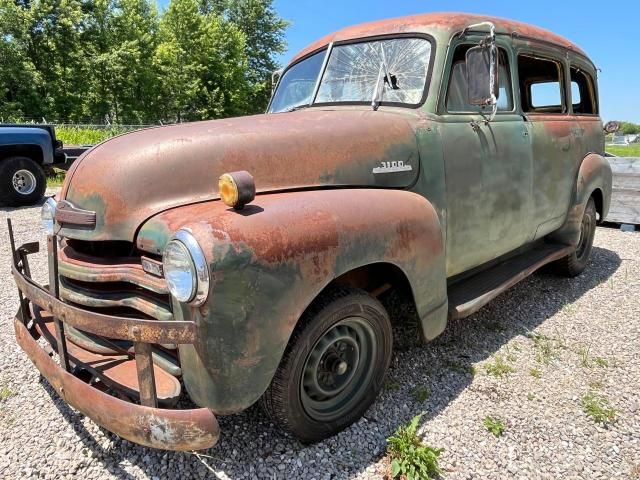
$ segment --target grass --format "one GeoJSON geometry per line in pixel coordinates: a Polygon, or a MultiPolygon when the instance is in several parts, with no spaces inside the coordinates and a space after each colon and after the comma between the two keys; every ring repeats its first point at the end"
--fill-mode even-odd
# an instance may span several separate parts
{"type": "Polygon", "coordinates": [[[47,175],[47,186],[51,188],[54,187],[61,187],[64,181],[66,173],[65,171],[56,169],[52,175],[47,175]]]}
{"type": "Polygon", "coordinates": [[[432,447],[423,443],[417,434],[417,430],[421,415],[413,417],[411,422],[407,425],[399,427],[393,435],[387,439],[387,454],[390,460],[391,474],[391,478],[398,478],[403,477],[409,480],[416,480],[420,479],[429,480],[441,475],[441,470],[438,464],[439,455],[445,450],[432,447]]]}
{"type": "Polygon", "coordinates": [[[445,363],[447,367],[455,372],[463,374],[469,374],[473,376],[475,375],[475,370],[474,366],[465,364],[454,360],[450,360],[445,363]]]}
{"type": "Polygon", "coordinates": [[[56,137],[66,145],[94,145],[114,136],[124,133],[129,130],[117,127],[112,127],[97,129],[77,127],[55,127],[56,137]]]}
{"type": "Polygon", "coordinates": [[[431,390],[428,386],[424,385],[418,385],[412,389],[412,395],[415,401],[419,403],[423,403],[429,399],[431,395],[431,390]]]}
{"type": "Polygon", "coordinates": [[[7,387],[3,385],[3,386],[0,387],[0,401],[3,401],[7,399],[13,395],[13,392],[7,387]]]}
{"type": "MultiPolygon", "coordinates": [[[[548,364],[559,356],[557,349],[552,339],[544,335],[531,332],[527,336],[533,341],[536,352],[535,358],[538,363],[548,364]]],[[[563,341],[558,347],[558,348],[562,347],[563,341]]]]}
{"type": "Polygon", "coordinates": [[[532,368],[529,373],[530,373],[531,376],[535,378],[541,378],[542,374],[541,370],[540,370],[536,368],[532,368]]]}
{"type": "Polygon", "coordinates": [[[485,364],[484,367],[487,374],[492,376],[499,377],[503,377],[515,372],[516,370],[513,366],[509,365],[501,355],[494,355],[493,360],[485,364]]]}
{"type": "Polygon", "coordinates": [[[617,416],[617,410],[610,406],[608,400],[599,394],[593,392],[589,392],[583,396],[581,400],[581,404],[584,411],[591,419],[597,423],[604,424],[608,424],[614,422],[617,416]]]}
{"type": "Polygon", "coordinates": [[[602,357],[597,356],[592,358],[589,354],[590,346],[580,346],[577,352],[580,357],[580,363],[582,367],[588,368],[592,368],[594,365],[603,368],[609,367],[609,361],[602,357]]]}
{"type": "Polygon", "coordinates": [[[495,437],[499,437],[503,435],[505,428],[504,424],[502,420],[496,417],[487,416],[483,419],[483,423],[487,430],[495,436],[495,437]]]}
{"type": "Polygon", "coordinates": [[[633,144],[626,146],[606,146],[605,150],[609,153],[617,156],[626,157],[640,157],[640,144],[633,144]]]}
{"type": "Polygon", "coordinates": [[[391,380],[390,380],[385,383],[385,390],[388,391],[395,391],[399,390],[401,386],[398,382],[391,380]]]}

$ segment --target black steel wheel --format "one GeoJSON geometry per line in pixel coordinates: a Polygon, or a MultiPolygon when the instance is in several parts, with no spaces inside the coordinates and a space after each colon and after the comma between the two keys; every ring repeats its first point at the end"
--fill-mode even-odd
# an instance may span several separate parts
{"type": "Polygon", "coordinates": [[[338,287],[324,294],[316,300],[301,320],[290,341],[284,356],[269,388],[262,398],[263,407],[274,421],[304,442],[310,443],[324,439],[340,431],[359,419],[376,398],[389,365],[393,341],[391,327],[387,312],[379,302],[364,291],[349,287],[338,287]]]}
{"type": "Polygon", "coordinates": [[[559,274],[570,277],[576,276],[583,272],[587,265],[591,254],[594,239],[597,220],[597,213],[594,200],[590,198],[585,208],[581,224],[580,238],[574,252],[556,262],[555,267],[559,274]]]}

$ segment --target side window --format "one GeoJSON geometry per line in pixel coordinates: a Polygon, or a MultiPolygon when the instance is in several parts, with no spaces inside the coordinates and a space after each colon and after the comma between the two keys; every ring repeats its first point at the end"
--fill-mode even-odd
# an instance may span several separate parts
{"type": "Polygon", "coordinates": [[[518,70],[523,112],[560,114],[568,112],[563,93],[563,72],[561,62],[521,55],[518,58],[518,70]]]}
{"type": "Polygon", "coordinates": [[[598,114],[595,98],[595,91],[593,79],[589,74],[576,67],[571,67],[570,71],[571,79],[571,99],[573,112],[577,114],[598,114]]]}
{"type": "MultiPolygon", "coordinates": [[[[446,104],[446,108],[448,112],[456,113],[465,112],[479,112],[488,110],[492,107],[482,107],[468,104],[468,88],[465,58],[466,52],[474,45],[460,45],[456,49],[452,63],[452,68],[447,91],[446,104]]],[[[499,84],[498,111],[513,111],[513,97],[512,93],[510,72],[507,53],[502,49],[499,49],[499,65],[498,80],[499,84]]]]}

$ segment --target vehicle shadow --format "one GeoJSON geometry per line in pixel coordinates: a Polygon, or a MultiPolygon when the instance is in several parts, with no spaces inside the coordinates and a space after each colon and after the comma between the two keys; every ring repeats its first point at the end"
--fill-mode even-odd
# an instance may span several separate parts
{"type": "Polygon", "coordinates": [[[167,465],[179,465],[182,478],[211,475],[215,472],[224,472],[228,478],[288,478],[323,477],[329,467],[334,478],[348,478],[363,472],[384,455],[387,437],[399,426],[406,423],[417,414],[423,414],[421,422],[427,422],[437,416],[473,382],[472,364],[484,361],[515,337],[525,335],[594,288],[607,281],[620,266],[621,260],[616,252],[594,246],[591,263],[582,275],[572,279],[559,277],[548,271],[543,270],[524,280],[491,302],[477,313],[465,319],[450,322],[445,332],[434,341],[424,345],[417,342],[417,330],[410,328],[399,328],[395,343],[397,347],[383,392],[361,420],[336,436],[314,445],[305,446],[276,428],[258,407],[254,406],[242,413],[220,418],[221,437],[217,446],[199,454],[157,451],[138,446],[102,430],[111,442],[111,448],[103,449],[78,419],[79,414],[69,408],[45,382],[46,388],[63,416],[70,422],[84,445],[118,478],[133,478],[121,465],[137,465],[149,476],[168,477],[167,465]],[[432,393],[427,402],[414,401],[412,390],[416,385],[427,386],[432,393]]]}

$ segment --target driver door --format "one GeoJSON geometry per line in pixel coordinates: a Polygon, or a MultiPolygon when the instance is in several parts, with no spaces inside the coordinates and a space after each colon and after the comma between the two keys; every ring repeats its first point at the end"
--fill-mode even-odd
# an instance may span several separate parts
{"type": "Polygon", "coordinates": [[[517,111],[512,68],[512,50],[506,39],[499,39],[499,85],[498,108],[494,119],[487,123],[492,108],[469,105],[465,57],[466,51],[479,43],[480,37],[475,43],[466,39],[451,48],[444,80],[447,87],[440,106],[442,124],[441,128],[445,169],[447,213],[447,276],[452,276],[476,267],[518,248],[529,241],[532,235],[531,214],[532,190],[532,157],[528,128],[521,114],[517,111]]]}

